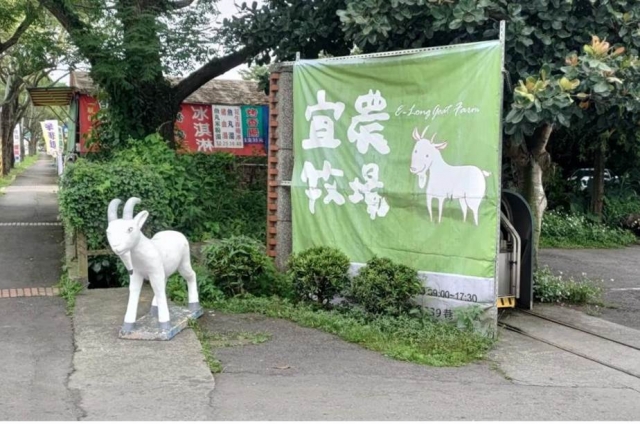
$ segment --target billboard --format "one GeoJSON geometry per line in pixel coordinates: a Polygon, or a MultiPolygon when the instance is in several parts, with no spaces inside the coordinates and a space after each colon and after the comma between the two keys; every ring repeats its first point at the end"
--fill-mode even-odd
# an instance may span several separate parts
{"type": "Polygon", "coordinates": [[[294,169],[291,183],[293,246],[294,252],[321,245],[339,248],[349,256],[355,271],[373,256],[386,257],[417,269],[427,288],[427,295],[421,298],[422,305],[436,317],[452,319],[454,308],[476,305],[495,315],[500,192],[502,81],[503,48],[500,41],[485,42],[377,56],[361,56],[294,62],[294,169]]]}
{"type": "MultiPolygon", "coordinates": [[[[181,144],[184,152],[195,152],[204,153],[225,152],[240,156],[265,156],[267,149],[268,121],[268,105],[253,105],[237,106],[182,103],[177,115],[175,125],[176,135],[181,144]]],[[[79,109],[80,151],[84,153],[90,151],[86,146],[86,142],[94,124],[93,120],[95,115],[100,109],[100,104],[92,97],[82,94],[79,98],[79,109]]],[[[96,151],[97,147],[93,147],[92,151],[96,151]]]]}

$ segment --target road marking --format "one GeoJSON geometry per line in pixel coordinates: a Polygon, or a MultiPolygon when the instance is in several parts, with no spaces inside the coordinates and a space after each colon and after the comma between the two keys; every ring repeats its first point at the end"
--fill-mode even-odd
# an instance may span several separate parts
{"type": "Polygon", "coordinates": [[[48,185],[26,186],[22,186],[13,185],[5,187],[1,190],[5,193],[19,193],[36,192],[57,193],[59,189],[57,185],[48,185]]]}
{"type": "Polygon", "coordinates": [[[608,290],[612,291],[640,291],[640,287],[634,287],[630,288],[612,288],[608,290]]]}
{"type": "Polygon", "coordinates": [[[62,222],[0,222],[0,226],[5,226],[3,227],[10,226],[8,227],[25,226],[62,226],[62,222]]]}
{"type": "Polygon", "coordinates": [[[23,288],[1,289],[0,292],[0,298],[7,298],[30,297],[34,297],[38,296],[47,297],[59,296],[59,287],[36,287],[34,288],[23,288]]]}

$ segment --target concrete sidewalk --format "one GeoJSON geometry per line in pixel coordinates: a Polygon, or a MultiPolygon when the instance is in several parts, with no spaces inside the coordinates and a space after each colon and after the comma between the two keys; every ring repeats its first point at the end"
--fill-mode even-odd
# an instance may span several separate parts
{"type": "Polygon", "coordinates": [[[63,255],[62,228],[57,223],[58,210],[56,194],[56,169],[51,159],[42,156],[37,163],[17,177],[13,185],[5,189],[5,194],[0,195],[0,355],[3,359],[0,369],[0,420],[75,420],[80,416],[75,404],[75,394],[67,388],[67,379],[72,370],[73,343],[71,322],[65,313],[65,303],[63,299],[53,296],[52,286],[59,281],[63,255]]]}
{"type": "MultiPolygon", "coordinates": [[[[66,421],[77,420],[209,420],[212,416],[210,397],[214,387],[214,380],[201,352],[201,346],[192,330],[188,329],[169,342],[151,342],[122,340],[117,337],[127,305],[128,289],[92,290],[78,295],[73,321],[65,314],[65,300],[55,296],[51,287],[59,281],[64,249],[62,227],[57,223],[56,170],[51,160],[43,158],[17,178],[13,186],[8,187],[0,198],[0,354],[3,360],[0,370],[0,420],[66,421]]],[[[148,312],[152,296],[147,286],[140,304],[140,311],[148,312]]]]}
{"type": "Polygon", "coordinates": [[[396,361],[319,331],[300,327],[289,322],[253,314],[229,315],[215,313],[200,319],[200,324],[213,333],[235,334],[242,332],[270,334],[270,340],[260,344],[250,344],[215,349],[215,356],[222,361],[224,372],[216,376],[216,388],[213,395],[215,418],[221,420],[417,420],[637,420],[639,416],[640,393],[637,389],[638,380],[593,362],[511,332],[501,332],[499,342],[487,361],[459,368],[434,368],[396,361]]]}
{"type": "MultiPolygon", "coordinates": [[[[200,344],[192,329],[185,329],[170,341],[147,341],[118,339],[118,334],[127,307],[128,288],[88,290],[78,296],[74,318],[76,351],[73,362],[75,371],[70,378],[69,387],[80,396],[78,404],[83,412],[83,419],[105,421],[160,421],[206,421],[213,419],[213,409],[210,397],[214,389],[214,380],[202,354],[200,344]]],[[[139,302],[138,317],[148,312],[153,294],[146,282],[139,302]]]]}

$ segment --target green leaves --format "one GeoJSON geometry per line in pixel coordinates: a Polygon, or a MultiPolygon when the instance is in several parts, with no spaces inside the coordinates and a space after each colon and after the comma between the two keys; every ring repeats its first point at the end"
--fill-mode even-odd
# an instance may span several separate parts
{"type": "Polygon", "coordinates": [[[193,242],[208,238],[235,235],[249,235],[261,239],[265,238],[266,206],[266,192],[264,188],[267,168],[242,166],[244,160],[228,154],[189,154],[179,155],[167,147],[165,142],[156,134],[141,140],[129,140],[127,148],[113,154],[109,161],[90,161],[83,158],[68,167],[65,173],[60,193],[61,212],[66,222],[87,235],[91,249],[101,249],[105,247],[106,209],[110,200],[117,197],[123,199],[133,196],[141,198],[143,202],[140,206],[150,212],[149,222],[145,227],[145,233],[150,235],[159,230],[174,229],[182,232],[193,242]],[[250,177],[248,182],[242,180],[243,175],[250,177]]]}
{"type": "Polygon", "coordinates": [[[606,93],[610,91],[610,87],[606,82],[602,81],[599,82],[593,86],[593,91],[598,94],[601,94],[606,93]]]}
{"type": "Polygon", "coordinates": [[[277,272],[272,259],[266,256],[263,244],[250,237],[242,236],[234,236],[210,245],[203,250],[203,262],[214,281],[216,286],[229,296],[251,294],[259,296],[280,295],[286,294],[285,281],[277,272]]]}
{"type": "Polygon", "coordinates": [[[564,91],[572,91],[577,88],[580,84],[580,82],[578,79],[570,80],[565,77],[562,77],[559,81],[560,88],[564,91]]]}
{"type": "Polygon", "coordinates": [[[415,270],[411,268],[394,262],[385,258],[372,258],[367,263],[352,280],[348,295],[349,299],[358,304],[371,314],[382,314],[397,315],[408,312],[414,307],[413,300],[416,296],[424,294],[424,287],[415,270]]]}
{"type": "Polygon", "coordinates": [[[315,247],[293,255],[289,258],[288,269],[288,275],[291,280],[296,297],[300,300],[312,301],[323,307],[328,307],[331,300],[337,295],[341,294],[349,281],[348,273],[350,265],[349,258],[339,250],[327,247],[315,247]]]}

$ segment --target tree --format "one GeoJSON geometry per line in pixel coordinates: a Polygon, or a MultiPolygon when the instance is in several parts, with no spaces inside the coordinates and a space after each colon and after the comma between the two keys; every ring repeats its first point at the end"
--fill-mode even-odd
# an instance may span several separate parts
{"type": "Polygon", "coordinates": [[[40,10],[35,3],[30,0],[0,0],[0,36],[0,54],[6,52],[18,42],[20,38],[34,22],[40,14],[40,10]]]}
{"type": "Polygon", "coordinates": [[[247,44],[220,56],[211,40],[216,30],[209,25],[216,12],[214,0],[38,0],[66,30],[80,53],[91,66],[90,76],[100,89],[108,105],[101,116],[100,139],[105,148],[126,142],[129,137],[141,138],[158,130],[168,141],[173,142],[174,122],[182,101],[208,81],[243,63],[264,49],[263,45],[247,44]],[[196,62],[206,62],[176,84],[166,76],[194,69],[196,62]]]}
{"type": "Polygon", "coordinates": [[[12,137],[15,126],[20,121],[28,107],[30,101],[26,93],[26,88],[48,84],[48,71],[56,68],[58,63],[63,60],[69,61],[69,47],[65,42],[64,32],[60,31],[52,18],[42,15],[22,34],[21,40],[10,49],[0,56],[0,82],[4,89],[4,93],[0,115],[0,176],[8,173],[14,164],[13,141],[12,137]]]}
{"type": "Polygon", "coordinates": [[[241,77],[245,80],[258,82],[259,88],[267,94],[269,93],[269,67],[266,65],[254,65],[247,70],[243,70],[239,71],[241,77]]]}
{"type": "Polygon", "coordinates": [[[629,130],[636,132],[638,124],[640,76],[638,72],[640,64],[636,56],[625,54],[625,46],[612,46],[605,40],[600,40],[597,36],[593,36],[591,44],[584,46],[584,54],[580,56],[572,55],[567,59],[567,66],[561,69],[569,77],[580,81],[577,97],[580,101],[579,106],[583,116],[579,124],[593,135],[594,140],[589,146],[594,156],[594,170],[591,212],[601,218],[603,210],[605,160],[609,144],[616,138],[624,137],[629,130]]]}
{"type": "Polygon", "coordinates": [[[318,1],[271,0],[264,8],[247,8],[227,23],[225,34],[229,43],[249,42],[270,44],[279,60],[292,60],[296,51],[302,51],[304,58],[315,58],[321,50],[337,55],[345,55],[344,50],[354,44],[365,53],[427,47],[498,38],[500,20],[507,21],[505,64],[509,86],[514,82],[518,88],[506,94],[504,108],[507,133],[505,150],[516,165],[522,182],[520,186],[533,211],[536,227],[534,245],[536,249],[546,201],[543,178],[551,161],[546,148],[556,127],[567,126],[580,119],[580,111],[576,110],[569,86],[561,82],[565,58],[573,51],[580,51],[594,33],[614,44],[625,45],[634,55],[640,44],[637,29],[640,22],[640,2],[617,0],[588,1],[534,0],[335,0],[318,1]],[[533,108],[524,108],[524,100],[533,95],[533,108]]]}

